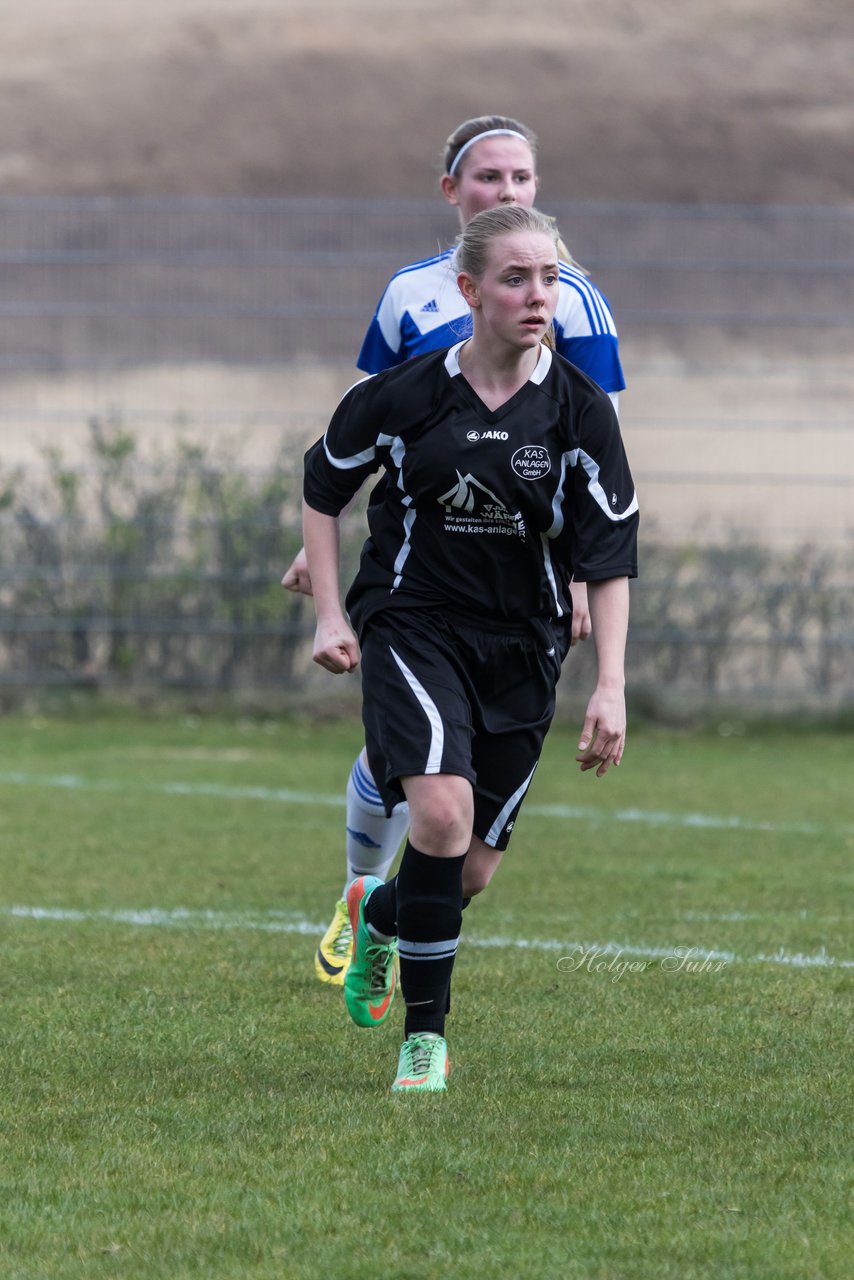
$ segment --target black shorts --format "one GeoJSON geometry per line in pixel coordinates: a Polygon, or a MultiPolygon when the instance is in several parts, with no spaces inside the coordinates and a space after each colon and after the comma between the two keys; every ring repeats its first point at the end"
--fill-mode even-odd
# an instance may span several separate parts
{"type": "Polygon", "coordinates": [[[505,849],[536,766],[555,710],[555,690],[569,642],[568,630],[538,620],[514,633],[488,631],[428,610],[390,609],[371,617],[361,638],[363,707],[367,754],[373,775],[388,812],[404,798],[400,778],[443,773],[467,777],[474,789],[474,834],[492,848],[505,849]]]}

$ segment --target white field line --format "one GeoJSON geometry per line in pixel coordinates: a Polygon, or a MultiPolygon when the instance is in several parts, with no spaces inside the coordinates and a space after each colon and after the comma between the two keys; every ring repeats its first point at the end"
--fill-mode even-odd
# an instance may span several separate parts
{"type": "MultiPolygon", "coordinates": [[[[605,959],[619,960],[623,956],[644,960],[667,961],[671,971],[700,972],[733,964],[768,964],[800,969],[854,969],[854,959],[843,959],[831,956],[823,949],[814,954],[789,953],[782,947],[775,952],[742,957],[731,951],[684,943],[666,947],[655,947],[615,941],[589,942],[515,938],[504,936],[463,936],[463,943],[477,949],[514,949],[557,954],[565,960],[565,971],[586,970],[592,972],[607,970],[605,959]]],[[[216,930],[242,930],[321,937],[326,923],[313,921],[299,914],[280,911],[235,913],[186,909],[81,909],[0,905],[0,918],[76,924],[98,923],[136,927],[198,928],[216,930]]]]}
{"type": "Polygon", "coordinates": [[[725,912],[706,912],[686,911],[680,912],[673,917],[681,922],[702,923],[741,923],[785,918],[787,919],[819,921],[823,924],[849,923],[852,916],[818,914],[802,908],[796,911],[764,912],[752,912],[737,910],[725,912]]]}
{"type": "MultiPolygon", "coordinates": [[[[143,792],[168,796],[199,797],[229,800],[262,801],[285,804],[344,808],[344,796],[261,786],[240,786],[201,782],[181,782],[143,783],[105,779],[91,779],[71,774],[43,774],[14,771],[0,771],[0,785],[123,794],[143,792]]],[[[854,824],[837,825],[748,819],[735,816],[672,812],[634,808],[611,810],[594,806],[530,803],[525,806],[524,813],[547,818],[623,823],[684,828],[817,836],[854,834],[854,824]]]]}

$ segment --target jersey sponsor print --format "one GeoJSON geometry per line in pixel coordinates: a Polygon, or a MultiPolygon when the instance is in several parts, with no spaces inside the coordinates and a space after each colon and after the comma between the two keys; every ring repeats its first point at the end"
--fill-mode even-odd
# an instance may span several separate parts
{"type": "Polygon", "coordinates": [[[357,630],[376,610],[391,607],[441,607],[499,623],[564,617],[571,611],[568,584],[573,575],[581,581],[636,575],[637,501],[613,406],[603,391],[568,362],[543,347],[531,379],[497,411],[488,410],[460,372],[457,346],[430,354],[358,383],[344,396],[325,436],[307,454],[305,494],[309,506],[337,516],[367,479],[380,474],[368,504],[369,536],[346,604],[357,630]]]}

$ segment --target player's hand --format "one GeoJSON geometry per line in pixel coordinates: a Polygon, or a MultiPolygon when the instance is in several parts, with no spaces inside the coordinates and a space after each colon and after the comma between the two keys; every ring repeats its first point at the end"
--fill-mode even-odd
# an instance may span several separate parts
{"type": "Polygon", "coordinates": [[[588,639],[592,631],[592,623],[588,605],[587,583],[570,582],[570,592],[573,606],[571,636],[571,647],[588,639]]]}
{"type": "Polygon", "coordinates": [[[305,549],[302,547],[281,579],[281,584],[286,590],[311,596],[313,592],[311,578],[308,569],[305,549]]]}
{"type": "Polygon", "coordinates": [[[622,689],[597,688],[589,702],[579,741],[576,759],[583,773],[596,768],[596,777],[603,777],[612,764],[619,765],[625,749],[626,731],[625,697],[622,689]]]}
{"type": "Polygon", "coordinates": [[[360,660],[360,651],[357,638],[343,617],[342,618],[318,623],[316,630],[313,652],[313,661],[335,675],[353,671],[357,668],[360,660]]]}

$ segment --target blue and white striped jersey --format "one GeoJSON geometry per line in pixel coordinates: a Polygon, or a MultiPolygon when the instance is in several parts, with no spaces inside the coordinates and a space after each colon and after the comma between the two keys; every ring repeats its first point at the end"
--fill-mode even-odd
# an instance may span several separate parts
{"type": "MultiPolygon", "coordinates": [[[[392,277],[381,298],[356,362],[361,370],[372,374],[397,365],[414,356],[449,347],[471,336],[471,313],[457,287],[452,248],[437,256],[405,267],[392,277]]],[[[619,357],[617,331],[606,299],[589,278],[576,268],[561,262],[559,299],[554,321],[557,351],[610,394],[620,392],[626,386],[619,357]]]]}

